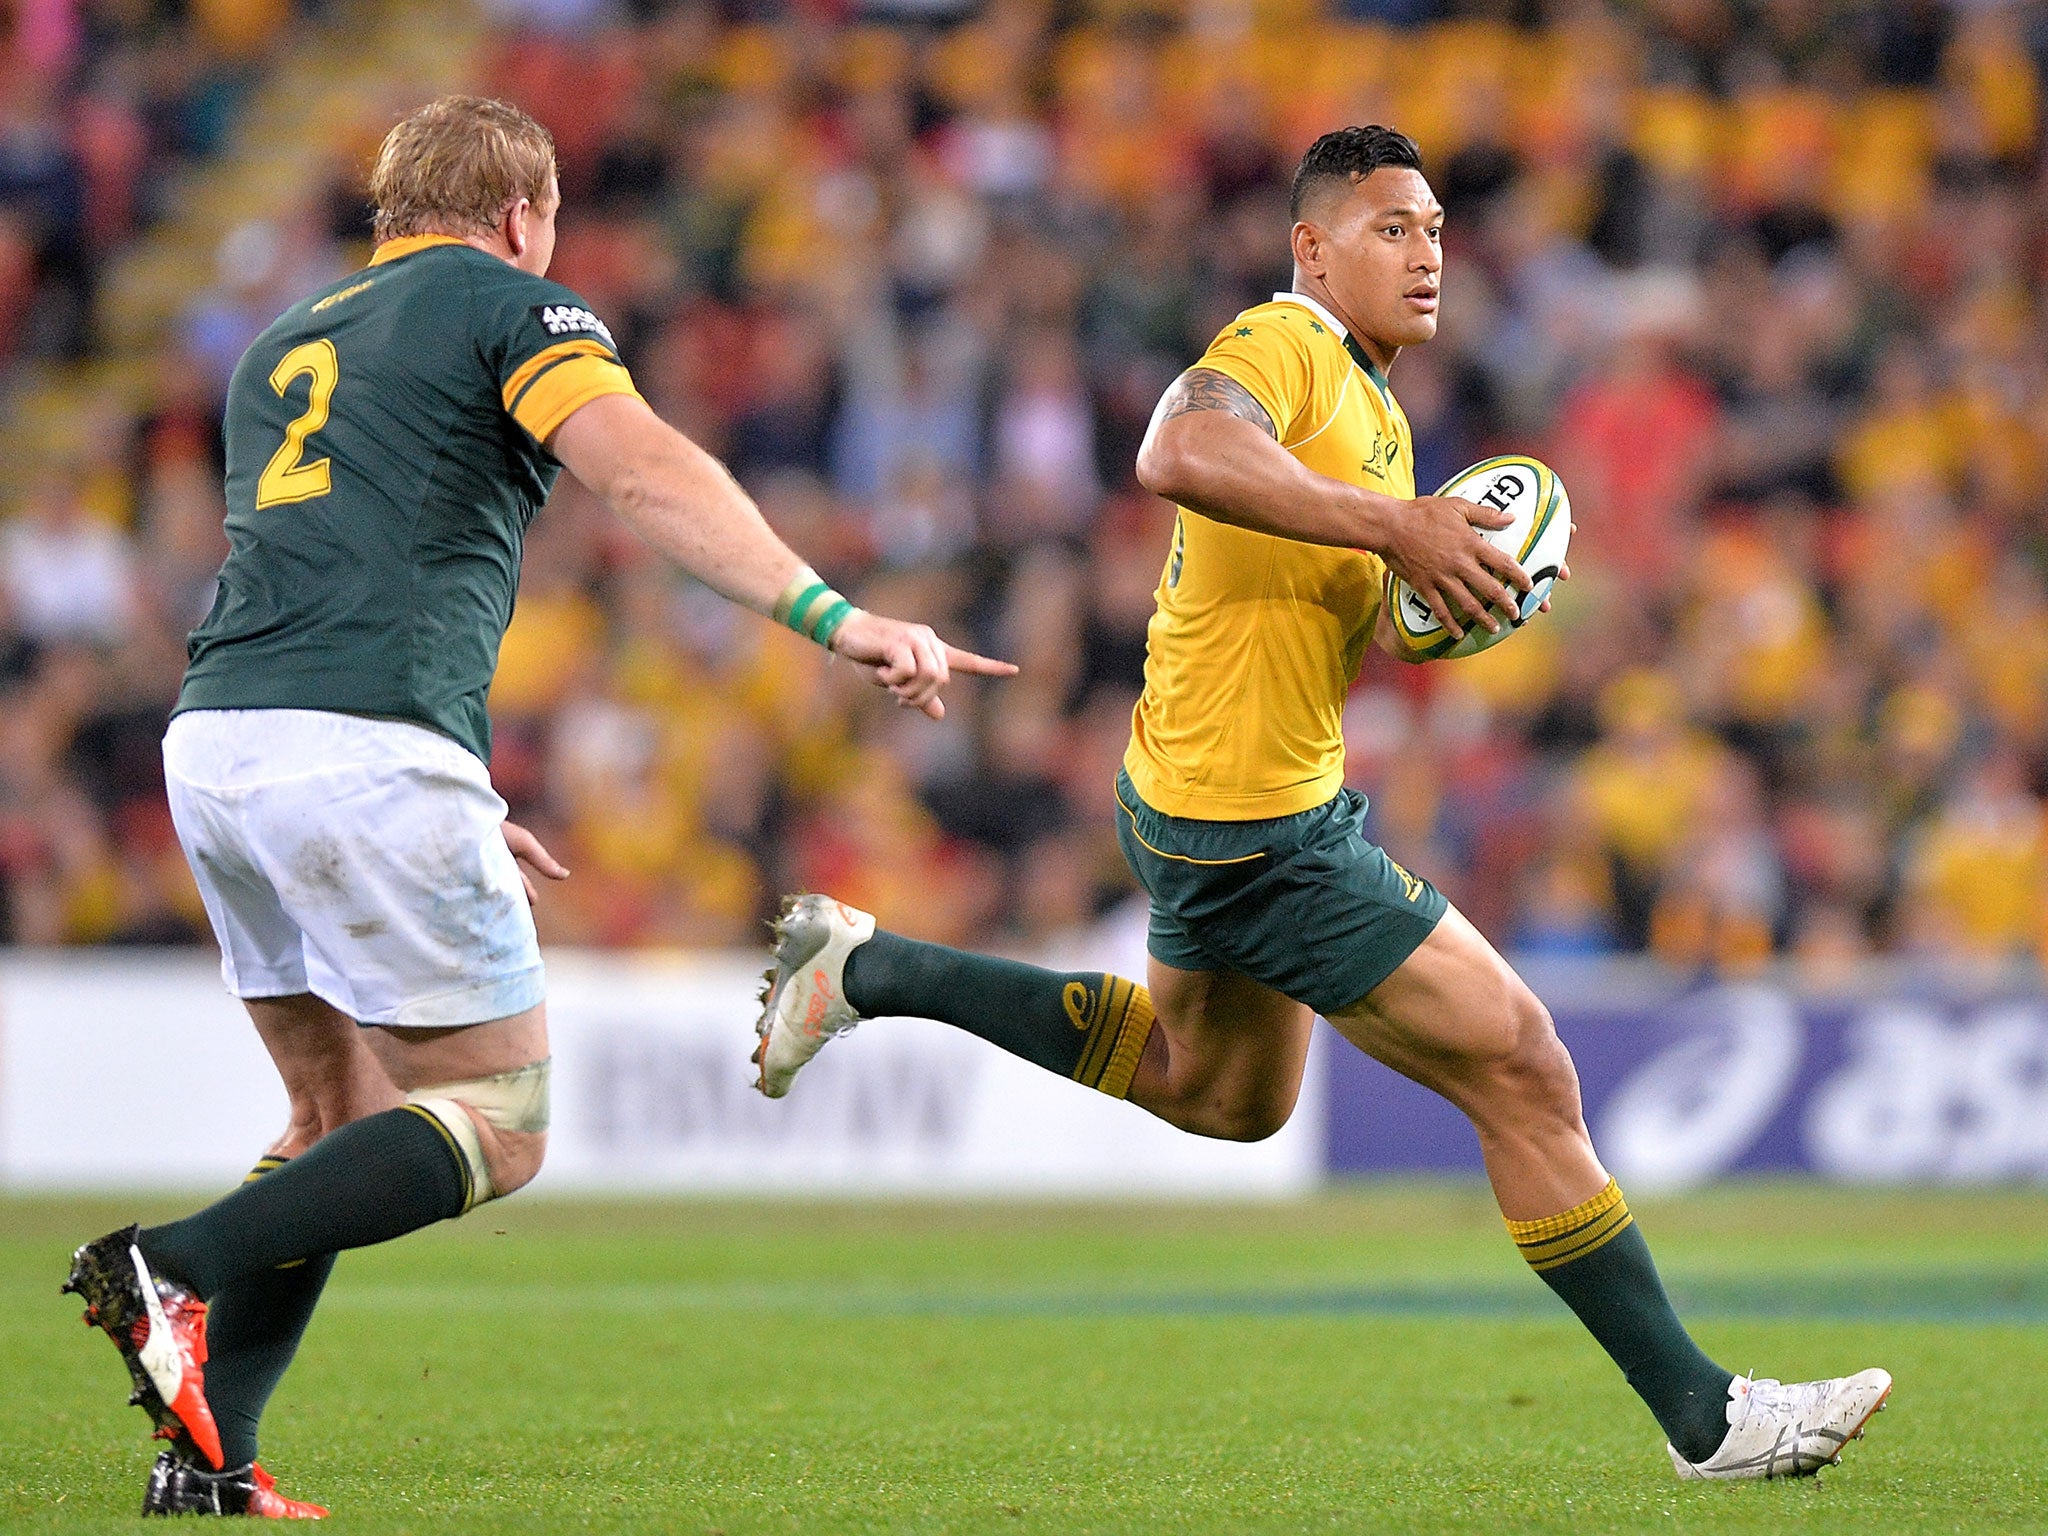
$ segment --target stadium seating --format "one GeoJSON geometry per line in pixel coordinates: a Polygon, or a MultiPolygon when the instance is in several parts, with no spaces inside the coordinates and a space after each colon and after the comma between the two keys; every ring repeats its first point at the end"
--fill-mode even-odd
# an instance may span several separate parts
{"type": "Polygon", "coordinates": [[[1395,369],[1426,482],[1496,448],[1543,453],[1571,484],[1580,533],[1554,617],[1479,660],[1414,670],[1369,662],[1350,710],[1353,769],[1386,843],[1509,945],[1548,953],[1646,949],[1682,966],[1833,965],[1882,951],[2021,960],[2048,950],[2048,316],[2041,277],[2041,92],[2048,28],[2001,7],[1554,6],[1114,0],[1061,9],[994,0],[966,19],[853,20],[838,6],[313,5],[84,8],[99,33],[17,29],[0,172],[0,292],[8,297],[0,622],[0,937],[16,943],[202,942],[205,931],[163,812],[153,747],[220,549],[215,433],[224,370],[272,311],[367,250],[359,172],[382,127],[417,98],[459,85],[517,99],[556,131],[567,203],[555,272],[604,313],[655,406],[729,461],[783,532],[844,590],[948,625],[1026,668],[1016,681],[965,691],[942,727],[890,710],[801,644],[672,581],[588,495],[566,483],[537,525],[497,691],[497,782],[579,876],[542,903],[544,937],[593,945],[744,944],[778,889],[822,884],[915,934],[957,942],[1039,942],[1128,895],[1107,810],[1171,512],[1132,483],[1133,451],[1159,391],[1235,310],[1285,286],[1285,179],[1308,138],[1343,121],[1386,120],[1417,134],[1450,217],[1444,334],[1395,369]]]}

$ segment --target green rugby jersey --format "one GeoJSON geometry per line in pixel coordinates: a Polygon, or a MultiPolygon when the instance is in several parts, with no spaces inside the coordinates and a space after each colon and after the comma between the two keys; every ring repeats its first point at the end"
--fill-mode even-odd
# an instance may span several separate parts
{"type": "Polygon", "coordinates": [[[178,709],[305,708],[404,718],[436,729],[489,760],[488,691],[513,605],[525,532],[561,469],[541,444],[576,408],[606,393],[637,393],[605,327],[574,293],[447,236],[416,236],[382,244],[368,267],[306,298],[276,320],[240,360],[228,391],[225,431],[228,554],[212,611],[191,637],[178,709]]]}

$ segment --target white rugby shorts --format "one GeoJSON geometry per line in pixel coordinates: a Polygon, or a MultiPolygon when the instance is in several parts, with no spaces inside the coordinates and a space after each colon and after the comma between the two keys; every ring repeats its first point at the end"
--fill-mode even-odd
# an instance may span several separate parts
{"type": "Polygon", "coordinates": [[[227,990],[245,1000],[313,993],[362,1023],[432,1028],[475,1024],[520,1013],[543,1000],[543,965],[520,874],[500,830],[506,808],[476,755],[425,726],[322,710],[194,710],[174,717],[164,741],[167,792],[173,819],[220,945],[227,990]]]}

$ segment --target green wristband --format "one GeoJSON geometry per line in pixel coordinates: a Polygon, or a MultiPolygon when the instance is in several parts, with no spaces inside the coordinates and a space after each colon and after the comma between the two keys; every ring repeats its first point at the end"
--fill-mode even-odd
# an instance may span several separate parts
{"type": "Polygon", "coordinates": [[[857,610],[851,602],[835,593],[835,601],[825,610],[811,631],[811,637],[820,645],[828,648],[834,635],[857,610]]]}
{"type": "Polygon", "coordinates": [[[778,618],[788,627],[801,634],[808,634],[806,618],[812,608],[835,595],[823,581],[814,578],[784,604],[778,602],[778,618]]]}
{"type": "Polygon", "coordinates": [[[804,566],[790,581],[771,609],[771,618],[806,638],[826,647],[838,630],[857,610],[852,603],[828,585],[810,567],[804,566]]]}

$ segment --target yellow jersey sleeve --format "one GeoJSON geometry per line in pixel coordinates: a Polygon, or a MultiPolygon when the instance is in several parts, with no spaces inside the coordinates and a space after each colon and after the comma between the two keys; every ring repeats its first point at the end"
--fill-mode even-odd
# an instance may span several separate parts
{"type": "Polygon", "coordinates": [[[1309,326],[1319,324],[1307,311],[1292,305],[1267,304],[1245,312],[1220,332],[1194,367],[1218,370],[1245,388],[1268,415],[1282,444],[1294,440],[1318,390],[1309,326]]]}
{"type": "Polygon", "coordinates": [[[501,391],[506,409],[537,441],[543,442],[582,405],[605,394],[639,395],[627,369],[596,340],[578,340],[552,345],[521,364],[501,391]]]}

